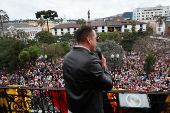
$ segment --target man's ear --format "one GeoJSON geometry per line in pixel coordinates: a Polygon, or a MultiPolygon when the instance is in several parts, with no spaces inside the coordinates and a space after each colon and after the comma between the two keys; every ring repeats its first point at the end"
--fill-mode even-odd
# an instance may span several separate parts
{"type": "Polygon", "coordinates": [[[91,38],[89,37],[87,37],[87,43],[90,44],[91,44],[91,38]]]}

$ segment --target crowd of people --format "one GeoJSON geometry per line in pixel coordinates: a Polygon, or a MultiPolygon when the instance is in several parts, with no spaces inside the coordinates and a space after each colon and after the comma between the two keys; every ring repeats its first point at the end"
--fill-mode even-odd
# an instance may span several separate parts
{"type": "MultiPolygon", "coordinates": [[[[117,69],[114,77],[114,72],[110,71],[113,79],[113,89],[135,90],[140,91],[153,91],[170,92],[170,50],[166,51],[166,52],[158,54],[155,55],[155,60],[156,60],[151,73],[147,74],[143,69],[144,61],[145,57],[133,51],[131,53],[124,51],[124,55],[123,59],[124,61],[123,66],[117,69]]],[[[65,87],[63,76],[63,70],[62,65],[63,67],[64,58],[58,58],[48,61],[45,59],[41,59],[37,60],[35,64],[29,64],[29,67],[24,69],[20,69],[16,71],[9,73],[5,72],[3,68],[0,72],[0,85],[19,85],[26,86],[34,88],[49,87],[65,87]]],[[[154,44],[154,50],[156,50],[162,48],[164,43],[160,41],[155,41],[158,42],[154,44]]],[[[169,44],[165,46],[168,48],[169,44]]]]}
{"type": "Polygon", "coordinates": [[[26,86],[34,88],[49,87],[64,87],[63,71],[62,68],[64,58],[58,58],[51,61],[43,60],[37,60],[35,64],[30,64],[29,68],[23,69],[17,70],[19,71],[15,71],[12,73],[8,73],[3,70],[1,70],[0,75],[1,81],[0,79],[0,84],[3,85],[19,85],[26,86]]]}
{"type": "MultiPolygon", "coordinates": [[[[113,79],[113,88],[118,89],[134,90],[141,91],[153,91],[170,92],[170,49],[167,49],[167,51],[161,52],[159,54],[155,54],[155,63],[153,66],[153,70],[148,74],[145,72],[143,66],[145,62],[145,58],[144,55],[140,55],[136,52],[132,51],[131,53],[125,52],[123,53],[125,54],[123,58],[124,60],[123,66],[117,70],[117,71],[115,74],[115,79],[113,79]]],[[[153,45],[153,51],[157,52],[159,50],[163,49],[170,48],[170,46],[159,40],[155,40],[155,42],[153,45]]]]}

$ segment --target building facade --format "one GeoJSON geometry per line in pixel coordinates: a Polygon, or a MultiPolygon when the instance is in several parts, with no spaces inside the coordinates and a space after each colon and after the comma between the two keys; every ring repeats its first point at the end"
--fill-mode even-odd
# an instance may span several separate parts
{"type": "MultiPolygon", "coordinates": [[[[96,30],[94,31],[101,32],[113,32],[117,31],[124,32],[126,28],[127,29],[130,31],[131,31],[132,26],[131,24],[132,20],[125,20],[124,18],[117,16],[119,17],[114,17],[110,20],[101,21],[91,22],[91,26],[96,30]]],[[[65,23],[67,24],[62,24],[56,25],[56,26],[52,28],[52,34],[56,36],[61,36],[65,34],[66,33],[74,34],[74,33],[80,26],[78,24],[74,23],[65,23]]],[[[136,30],[137,31],[141,28],[144,32],[146,29],[146,23],[137,21],[136,30]]]]}
{"type": "Polygon", "coordinates": [[[156,34],[163,35],[165,34],[166,26],[164,25],[166,25],[163,21],[163,24],[161,25],[157,22],[156,21],[159,17],[163,16],[168,17],[170,12],[169,11],[169,6],[163,6],[159,5],[155,7],[138,8],[137,8],[133,10],[133,14],[132,19],[135,20],[147,23],[150,23],[151,28],[153,29],[153,33],[156,34]]]}
{"type": "Polygon", "coordinates": [[[166,23],[165,34],[166,34],[170,35],[170,20],[167,20],[166,23]]]}
{"type": "Polygon", "coordinates": [[[159,5],[155,7],[138,8],[134,9],[133,12],[132,20],[148,20],[153,17],[156,16],[168,16],[169,14],[169,6],[163,6],[159,5]]]}
{"type": "Polygon", "coordinates": [[[22,24],[12,23],[4,23],[3,25],[3,29],[1,25],[0,26],[1,30],[0,28],[0,31],[6,33],[8,32],[13,33],[17,31],[18,30],[26,32],[29,36],[28,40],[29,39],[32,39],[30,40],[34,39],[35,35],[39,32],[43,30],[42,29],[40,26],[34,26],[26,24],[22,24]]]}

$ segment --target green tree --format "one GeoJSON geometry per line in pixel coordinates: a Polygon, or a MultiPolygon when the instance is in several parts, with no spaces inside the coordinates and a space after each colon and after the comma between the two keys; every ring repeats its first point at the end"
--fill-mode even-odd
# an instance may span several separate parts
{"type": "Polygon", "coordinates": [[[44,11],[39,11],[36,13],[35,14],[37,19],[42,17],[47,20],[47,24],[48,32],[49,32],[48,20],[54,20],[55,17],[58,17],[58,15],[56,11],[48,10],[49,11],[42,10],[44,11]]]}
{"type": "Polygon", "coordinates": [[[45,21],[41,16],[40,18],[37,22],[38,25],[41,26],[41,27],[45,25],[45,21]]]}
{"type": "Polygon", "coordinates": [[[150,25],[150,23],[147,23],[146,28],[146,34],[148,35],[153,34],[153,30],[150,25]]]}
{"type": "Polygon", "coordinates": [[[32,39],[28,39],[27,42],[28,43],[28,47],[36,45],[38,46],[38,42],[33,39],[31,40],[32,39]]]}
{"type": "Polygon", "coordinates": [[[150,50],[150,53],[149,51],[145,59],[144,70],[145,71],[147,72],[145,73],[150,73],[153,69],[153,64],[155,63],[155,59],[153,54],[150,50]]]}
{"type": "Polygon", "coordinates": [[[34,64],[39,55],[39,48],[36,46],[32,46],[28,48],[28,51],[30,55],[30,59],[34,64]]]}
{"type": "Polygon", "coordinates": [[[24,65],[27,61],[31,60],[30,59],[30,55],[28,51],[24,51],[24,50],[20,52],[18,58],[24,65]]]}
{"type": "Polygon", "coordinates": [[[81,18],[81,19],[76,20],[76,22],[79,26],[80,28],[81,26],[86,24],[86,20],[85,20],[81,18]]]}
{"type": "Polygon", "coordinates": [[[116,31],[111,33],[99,32],[101,33],[97,32],[96,33],[98,38],[99,36],[99,42],[104,42],[106,40],[113,40],[117,42],[119,42],[120,32],[118,31],[116,31]]]}
{"type": "MultiPolygon", "coordinates": [[[[107,60],[107,65],[110,70],[112,70],[114,65],[114,63],[111,58],[111,55],[114,54],[114,55],[119,54],[120,58],[119,56],[118,62],[116,59],[116,66],[121,66],[123,62],[123,58],[122,60],[123,54],[121,48],[119,47],[117,43],[113,40],[106,40],[106,41],[98,43],[97,46],[98,47],[100,47],[101,51],[101,52],[107,60]]],[[[98,55],[96,54],[95,54],[96,56],[98,55]]]]}
{"type": "Polygon", "coordinates": [[[160,24],[158,25],[160,26],[164,23],[166,23],[166,18],[168,17],[162,16],[158,17],[158,19],[156,21],[156,23],[160,24]]]}
{"type": "Polygon", "coordinates": [[[5,71],[10,71],[17,68],[19,65],[18,66],[19,61],[18,57],[19,53],[23,50],[22,49],[26,47],[26,45],[23,41],[19,40],[5,39],[7,40],[1,40],[0,43],[0,68],[1,70],[4,66],[7,70],[5,71]]]}
{"type": "Polygon", "coordinates": [[[63,50],[62,49],[59,43],[55,43],[57,44],[51,44],[47,46],[46,52],[48,59],[52,59],[58,57],[60,57],[63,50]]]}
{"type": "Polygon", "coordinates": [[[50,33],[47,31],[40,31],[42,32],[38,32],[35,37],[36,41],[37,39],[39,43],[48,43],[49,44],[57,42],[56,41],[55,35],[54,37],[51,33],[50,33]]]}
{"type": "Polygon", "coordinates": [[[65,56],[69,51],[70,53],[71,48],[72,47],[70,47],[68,42],[61,42],[60,45],[63,50],[63,53],[62,51],[61,56],[65,56]]]}
{"type": "Polygon", "coordinates": [[[1,10],[0,11],[0,21],[2,29],[3,32],[3,23],[8,22],[9,21],[9,17],[5,11],[1,10]]]}
{"type": "Polygon", "coordinates": [[[69,39],[73,39],[73,35],[70,34],[70,33],[66,33],[62,36],[65,37],[69,40],[69,39]]]}
{"type": "Polygon", "coordinates": [[[46,55],[48,44],[47,43],[43,43],[39,45],[40,54],[44,56],[46,55]]]}
{"type": "Polygon", "coordinates": [[[27,42],[27,40],[29,37],[29,36],[25,31],[21,30],[12,30],[12,32],[8,32],[6,33],[2,32],[0,35],[2,36],[1,39],[3,40],[8,39],[17,40],[15,39],[24,40],[22,41],[27,42]]]}
{"type": "Polygon", "coordinates": [[[135,27],[137,23],[134,19],[131,23],[132,27],[131,29],[133,33],[134,32],[135,32],[136,27],[135,29],[135,27]]]}
{"type": "Polygon", "coordinates": [[[136,34],[137,33],[129,32],[125,32],[123,33],[122,34],[122,38],[124,39],[121,39],[120,44],[120,46],[121,44],[123,48],[127,51],[131,51],[134,44],[134,41],[137,39],[136,34]]]}
{"type": "Polygon", "coordinates": [[[12,36],[14,36],[14,38],[17,37],[15,38],[25,41],[23,42],[27,42],[28,37],[29,39],[29,33],[28,35],[25,31],[21,30],[16,30],[18,31],[14,32],[12,36]]]}

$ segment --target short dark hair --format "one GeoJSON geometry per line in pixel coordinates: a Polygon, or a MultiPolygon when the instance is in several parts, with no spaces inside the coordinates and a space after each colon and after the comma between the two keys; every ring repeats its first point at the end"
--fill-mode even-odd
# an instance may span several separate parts
{"type": "Polygon", "coordinates": [[[81,43],[85,41],[86,37],[88,37],[90,34],[94,29],[90,26],[84,25],[85,26],[81,26],[76,32],[76,33],[75,37],[78,43],[81,43]]]}

